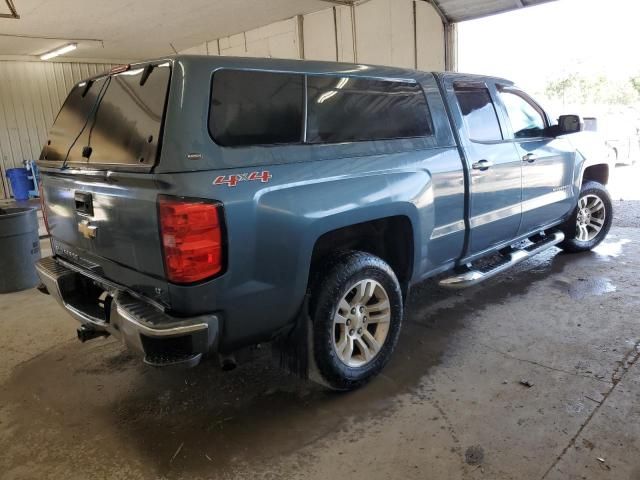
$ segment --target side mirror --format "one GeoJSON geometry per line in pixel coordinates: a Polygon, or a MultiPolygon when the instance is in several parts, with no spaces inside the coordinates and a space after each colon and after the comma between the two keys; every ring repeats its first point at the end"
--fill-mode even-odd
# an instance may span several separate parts
{"type": "Polygon", "coordinates": [[[580,116],[576,115],[563,115],[558,118],[558,134],[563,135],[581,132],[584,128],[584,124],[580,116]]]}

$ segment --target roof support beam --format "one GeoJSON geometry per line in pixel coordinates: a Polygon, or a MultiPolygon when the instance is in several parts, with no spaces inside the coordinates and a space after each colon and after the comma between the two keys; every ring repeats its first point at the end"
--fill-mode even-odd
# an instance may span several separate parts
{"type": "Polygon", "coordinates": [[[457,23],[449,23],[444,25],[445,29],[445,70],[450,71],[457,71],[458,67],[458,40],[457,23]]]}
{"type": "Polygon", "coordinates": [[[322,1],[336,5],[350,6],[354,6],[366,3],[371,0],[320,0],[322,1]]]}
{"type": "Polygon", "coordinates": [[[8,8],[9,12],[8,14],[4,13],[0,13],[0,18],[20,19],[20,16],[19,16],[15,7],[13,3],[13,0],[5,0],[6,3],[8,8]]]}
{"type": "Polygon", "coordinates": [[[520,10],[547,3],[558,0],[511,0],[507,2],[503,0],[499,2],[494,0],[422,0],[429,2],[438,12],[445,23],[451,23],[477,19],[516,10],[520,10]],[[495,6],[497,5],[504,4],[501,6],[495,6]]]}
{"type": "Polygon", "coordinates": [[[444,24],[446,25],[450,23],[451,23],[451,21],[443,11],[441,8],[438,0],[423,0],[430,4],[441,18],[444,24]]]}

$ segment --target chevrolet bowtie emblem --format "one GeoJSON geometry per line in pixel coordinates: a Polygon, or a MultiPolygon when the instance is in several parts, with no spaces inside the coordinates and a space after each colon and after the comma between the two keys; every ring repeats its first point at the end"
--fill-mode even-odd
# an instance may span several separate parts
{"type": "Polygon", "coordinates": [[[91,239],[96,237],[97,230],[97,226],[92,226],[88,220],[84,220],[78,223],[78,230],[86,239],[91,239]]]}

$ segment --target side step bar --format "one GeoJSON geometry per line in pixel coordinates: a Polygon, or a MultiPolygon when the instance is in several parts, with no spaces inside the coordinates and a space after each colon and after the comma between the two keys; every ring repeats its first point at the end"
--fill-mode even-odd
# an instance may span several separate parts
{"type": "Polygon", "coordinates": [[[515,249],[503,256],[501,260],[494,264],[484,268],[479,269],[471,268],[463,273],[446,278],[440,281],[439,285],[444,288],[457,289],[465,288],[475,285],[504,271],[517,264],[562,242],[565,238],[564,233],[557,231],[544,236],[541,240],[531,244],[524,248],[515,249]]]}

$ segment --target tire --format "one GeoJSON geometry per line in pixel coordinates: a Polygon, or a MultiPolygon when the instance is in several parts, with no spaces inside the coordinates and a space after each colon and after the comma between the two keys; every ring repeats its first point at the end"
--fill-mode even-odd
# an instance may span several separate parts
{"type": "Polygon", "coordinates": [[[388,362],[397,343],[403,316],[402,294],[398,280],[389,265],[381,259],[368,253],[354,251],[337,254],[327,262],[311,288],[311,306],[313,359],[323,384],[333,390],[350,390],[360,387],[380,372],[388,362]],[[385,295],[388,306],[385,308],[385,295]]]}
{"type": "Polygon", "coordinates": [[[610,230],[613,218],[613,208],[610,196],[603,184],[593,181],[588,181],[582,186],[577,206],[570,218],[561,228],[565,235],[565,240],[559,244],[560,248],[569,253],[575,253],[588,251],[594,248],[604,240],[610,230]]]}

